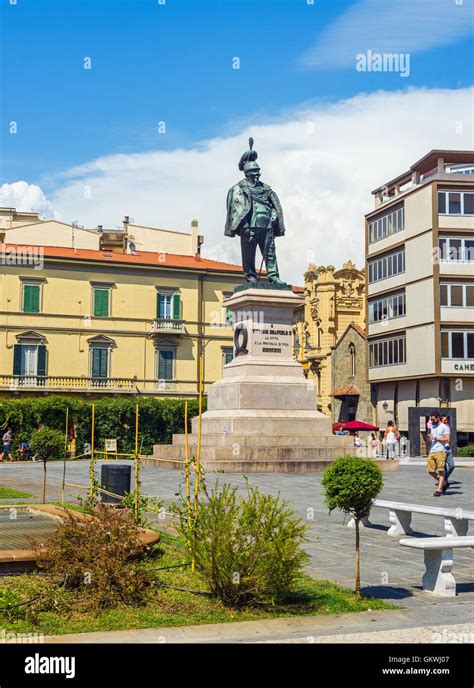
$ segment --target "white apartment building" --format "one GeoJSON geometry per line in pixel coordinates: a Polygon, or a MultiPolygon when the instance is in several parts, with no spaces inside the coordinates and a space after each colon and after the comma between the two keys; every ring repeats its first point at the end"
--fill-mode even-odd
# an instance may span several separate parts
{"type": "Polygon", "coordinates": [[[394,420],[401,431],[408,432],[410,441],[416,445],[424,428],[424,413],[433,408],[447,408],[456,427],[460,444],[474,440],[474,151],[433,150],[399,176],[374,190],[375,209],[366,215],[366,267],[367,273],[368,379],[372,386],[372,400],[376,407],[378,424],[383,427],[389,419],[394,420]]]}

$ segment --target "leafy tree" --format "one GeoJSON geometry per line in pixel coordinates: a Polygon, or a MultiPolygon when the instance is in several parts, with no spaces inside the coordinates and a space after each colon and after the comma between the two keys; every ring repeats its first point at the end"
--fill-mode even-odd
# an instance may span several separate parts
{"type": "Polygon", "coordinates": [[[354,456],[345,456],[336,460],[324,471],[322,483],[325,493],[325,500],[330,512],[337,508],[354,518],[356,535],[356,572],[355,591],[357,595],[361,597],[360,570],[360,520],[369,515],[373,502],[383,487],[383,477],[382,472],[378,465],[372,460],[354,456]]]}
{"type": "Polygon", "coordinates": [[[65,453],[64,445],[65,441],[64,434],[58,430],[50,429],[45,427],[41,427],[31,434],[30,443],[32,452],[36,459],[42,461],[44,471],[43,484],[42,503],[45,503],[46,496],[47,462],[51,460],[60,458],[65,453]]]}

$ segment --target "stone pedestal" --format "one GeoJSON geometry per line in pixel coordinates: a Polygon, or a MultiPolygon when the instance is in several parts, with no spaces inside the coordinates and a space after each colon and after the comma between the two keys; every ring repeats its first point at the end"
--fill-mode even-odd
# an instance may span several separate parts
{"type": "MultiPolygon", "coordinates": [[[[224,304],[233,314],[234,342],[234,360],[225,366],[222,378],[208,389],[208,409],[202,417],[201,461],[207,470],[242,472],[263,471],[305,471],[322,469],[333,459],[350,452],[353,438],[333,436],[331,420],[316,409],[316,390],[313,383],[306,380],[301,365],[293,359],[291,330],[294,309],[301,299],[289,290],[258,288],[249,288],[233,294],[224,304]]],[[[163,459],[184,458],[184,435],[174,435],[172,445],[156,445],[154,455],[163,459]]],[[[197,445],[198,418],[193,418],[189,442],[192,453],[197,445]]]]}

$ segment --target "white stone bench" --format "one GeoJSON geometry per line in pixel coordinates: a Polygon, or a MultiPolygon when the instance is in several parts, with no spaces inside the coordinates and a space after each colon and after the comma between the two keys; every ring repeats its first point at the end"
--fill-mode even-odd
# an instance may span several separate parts
{"type": "Polygon", "coordinates": [[[422,585],[423,589],[437,595],[445,597],[454,597],[456,593],[456,582],[451,572],[453,565],[453,548],[474,547],[474,536],[451,537],[415,538],[404,538],[399,541],[400,545],[417,549],[422,549],[424,553],[425,572],[422,579],[422,585]]]}
{"type": "MultiPolygon", "coordinates": [[[[447,536],[460,537],[467,535],[469,527],[469,521],[474,519],[474,513],[461,508],[447,508],[421,505],[377,499],[373,504],[374,507],[389,509],[389,520],[391,524],[387,534],[392,537],[397,537],[401,535],[413,535],[411,524],[413,513],[417,513],[436,516],[442,516],[444,519],[444,527],[447,536]]],[[[362,519],[361,524],[366,527],[372,525],[368,517],[362,519]]],[[[349,527],[354,527],[354,518],[348,524],[349,527]]]]}

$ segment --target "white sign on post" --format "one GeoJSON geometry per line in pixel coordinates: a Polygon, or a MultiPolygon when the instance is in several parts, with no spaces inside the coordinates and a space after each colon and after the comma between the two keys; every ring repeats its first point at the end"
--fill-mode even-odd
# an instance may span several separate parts
{"type": "Polygon", "coordinates": [[[108,452],[117,452],[117,439],[113,438],[115,439],[105,439],[105,451],[108,452]]]}

